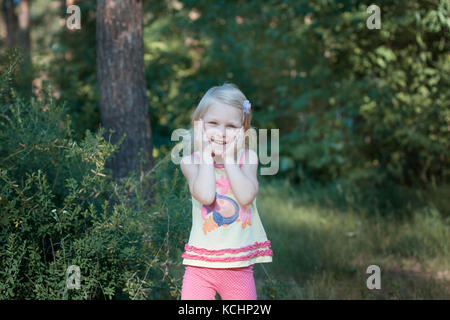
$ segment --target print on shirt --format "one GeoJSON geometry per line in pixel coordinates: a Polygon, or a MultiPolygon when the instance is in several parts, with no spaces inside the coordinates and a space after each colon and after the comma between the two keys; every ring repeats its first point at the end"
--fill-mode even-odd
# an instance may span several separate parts
{"type": "Polygon", "coordinates": [[[203,205],[201,211],[201,215],[204,220],[203,231],[205,235],[209,232],[220,227],[225,227],[235,222],[241,222],[242,229],[244,229],[248,226],[251,226],[251,215],[252,209],[248,206],[241,206],[232,198],[226,195],[231,189],[231,185],[227,177],[222,176],[216,180],[216,186],[219,192],[216,192],[216,199],[212,205],[203,205]]]}

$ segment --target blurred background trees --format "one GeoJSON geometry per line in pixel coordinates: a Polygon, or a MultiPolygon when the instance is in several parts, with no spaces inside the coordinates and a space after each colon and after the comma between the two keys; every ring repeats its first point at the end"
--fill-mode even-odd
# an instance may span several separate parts
{"type": "MultiPolygon", "coordinates": [[[[251,100],[255,109],[255,126],[259,128],[281,128],[281,174],[297,182],[310,178],[324,182],[343,179],[374,184],[388,182],[405,185],[424,185],[445,181],[448,177],[449,66],[448,5],[446,1],[411,1],[406,4],[395,4],[388,1],[380,1],[382,28],[370,30],[366,27],[366,3],[359,1],[330,2],[326,1],[267,1],[261,5],[251,1],[217,2],[213,4],[207,1],[170,1],[156,2],[143,0],[145,78],[147,85],[148,106],[154,142],[153,155],[167,152],[172,145],[169,134],[176,128],[188,126],[190,113],[208,87],[228,81],[237,83],[251,100]]],[[[96,130],[101,122],[96,72],[96,1],[79,1],[82,15],[82,30],[71,31],[64,27],[66,1],[36,0],[32,6],[33,61],[40,73],[34,83],[50,78],[57,99],[66,102],[77,135],[81,138],[86,129],[96,130]]],[[[8,8],[9,1],[3,1],[3,8],[8,8]]]]}
{"type": "MultiPolygon", "coordinates": [[[[143,77],[138,81],[145,86],[145,93],[134,89],[126,100],[142,114],[148,113],[153,145],[143,144],[158,169],[164,168],[156,180],[156,199],[151,208],[145,208],[136,192],[147,176],[130,178],[128,195],[136,195],[137,204],[130,204],[100,179],[111,176],[104,165],[113,148],[97,134],[102,126],[102,106],[120,102],[116,98],[102,103],[101,86],[107,86],[108,77],[100,78],[97,58],[103,71],[120,72],[120,66],[109,71],[104,56],[98,56],[97,0],[1,0],[0,26],[2,86],[0,146],[0,168],[9,170],[1,172],[2,207],[14,213],[3,220],[4,235],[13,233],[28,211],[41,204],[26,200],[39,190],[49,204],[46,210],[76,208],[77,192],[95,195],[102,189],[106,190],[105,198],[120,204],[119,208],[101,206],[104,198],[86,196],[77,212],[85,212],[87,221],[75,215],[57,224],[60,229],[76,224],[84,250],[72,248],[74,257],[84,251],[89,258],[100,250],[103,260],[111,261],[114,271],[108,279],[109,292],[120,289],[113,284],[120,279],[122,258],[128,255],[136,259],[130,270],[141,270],[144,262],[138,260],[139,252],[159,252],[158,248],[169,245],[167,225],[173,226],[172,249],[164,265],[159,265],[164,275],[171,259],[176,260],[186,233],[183,228],[189,207],[182,199],[186,188],[178,184],[171,185],[179,171],[170,161],[169,151],[174,145],[170,138],[173,129],[188,127],[191,113],[206,90],[227,81],[237,83],[252,103],[255,128],[280,128],[280,172],[275,176],[261,176],[262,183],[278,179],[291,183],[294,189],[314,184],[327,189],[326,199],[320,198],[319,203],[333,202],[334,197],[361,203],[371,212],[387,211],[397,213],[398,208],[415,206],[424,199],[416,196],[419,191],[433,190],[432,199],[443,217],[449,217],[448,205],[450,97],[449,1],[440,0],[396,2],[381,0],[376,3],[381,8],[381,29],[369,30],[366,25],[368,3],[356,0],[328,1],[270,1],[142,0],[143,77]],[[124,219],[136,208],[144,216],[146,212],[169,212],[163,220],[160,215],[150,237],[143,223],[124,225],[123,233],[104,233],[115,239],[113,258],[92,244],[96,241],[110,241],[93,231],[94,240],[83,237],[97,226],[119,221],[119,209],[124,219]],[[66,29],[66,8],[69,2],[81,8],[81,30],[66,29]],[[153,239],[134,249],[124,244],[148,236],[153,239]],[[50,197],[38,169],[47,174],[54,196],[50,197]],[[12,47],[19,47],[23,57],[21,62],[5,51],[12,47]],[[22,117],[34,124],[33,130],[23,126],[22,117]],[[37,118],[40,110],[55,110],[54,117],[44,113],[37,118]],[[67,141],[59,145],[55,139],[63,135],[67,141]],[[33,83],[33,95],[30,101],[29,83],[33,83]],[[104,220],[95,220],[104,213],[104,220]],[[71,161],[64,165],[65,156],[71,161]]],[[[42,238],[46,258],[51,260],[55,234],[46,233],[42,238]]],[[[0,241],[13,248],[8,257],[25,251],[16,245],[18,241],[1,236],[0,241]]],[[[140,296],[137,276],[127,283],[128,292],[140,296]]],[[[99,296],[99,291],[93,282],[91,296],[99,296]]],[[[31,230],[20,239],[32,239],[31,230]]],[[[54,220],[46,220],[44,224],[51,226],[54,220]]],[[[43,297],[51,293],[37,290],[43,297]]],[[[39,252],[32,246],[28,252],[39,252]]]]}
{"type": "MultiPolygon", "coordinates": [[[[207,1],[169,1],[163,2],[143,1],[144,17],[144,61],[155,156],[168,151],[171,145],[170,134],[175,128],[188,126],[189,114],[209,87],[228,81],[237,83],[251,100],[255,108],[255,125],[259,128],[281,128],[281,173],[296,182],[309,178],[326,182],[338,179],[349,179],[372,184],[389,181],[404,185],[427,184],[445,180],[448,176],[448,81],[449,77],[448,4],[444,1],[413,1],[406,4],[395,4],[388,1],[380,1],[382,27],[379,31],[366,28],[366,5],[358,0],[337,2],[269,1],[261,5],[247,1],[217,2],[213,4],[207,1]]],[[[100,123],[99,101],[96,75],[95,14],[96,7],[94,1],[81,1],[82,27],[80,31],[70,31],[62,25],[66,9],[64,1],[33,1],[34,39],[35,62],[52,82],[58,98],[67,103],[77,134],[81,137],[86,129],[95,130],[100,123]],[[51,15],[54,21],[44,25],[51,15]]]]}

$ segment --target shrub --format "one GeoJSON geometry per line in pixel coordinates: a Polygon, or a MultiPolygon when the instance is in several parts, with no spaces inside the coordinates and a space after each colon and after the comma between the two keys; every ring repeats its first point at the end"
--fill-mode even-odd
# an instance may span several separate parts
{"type": "Polygon", "coordinates": [[[0,148],[0,299],[58,299],[169,298],[178,296],[179,279],[174,278],[171,268],[180,254],[181,246],[187,238],[186,223],[190,217],[183,211],[188,210],[185,181],[180,178],[180,169],[174,168],[168,155],[158,163],[153,171],[148,173],[132,173],[120,183],[113,182],[104,164],[120,144],[113,145],[106,141],[103,128],[95,133],[87,131],[83,140],[78,143],[73,139],[70,121],[63,106],[56,105],[51,96],[49,85],[42,94],[42,99],[23,100],[10,88],[18,59],[17,52],[10,52],[1,59],[0,148]],[[66,270],[72,264],[80,267],[81,275],[80,290],[68,290],[66,286],[66,270]],[[153,201],[149,202],[147,194],[153,181],[153,201]]]}

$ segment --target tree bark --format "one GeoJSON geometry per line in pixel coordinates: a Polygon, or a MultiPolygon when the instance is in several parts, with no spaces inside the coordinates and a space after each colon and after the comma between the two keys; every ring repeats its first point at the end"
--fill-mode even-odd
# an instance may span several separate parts
{"type": "Polygon", "coordinates": [[[31,55],[30,27],[30,0],[21,0],[18,4],[18,45],[22,50],[23,55],[24,59],[22,67],[23,88],[28,94],[32,94],[32,85],[33,73],[31,55]]]}
{"type": "Polygon", "coordinates": [[[13,47],[17,45],[18,28],[18,24],[17,17],[15,11],[15,6],[13,0],[3,0],[2,7],[3,15],[5,20],[6,26],[6,46],[9,48],[13,47]]]}
{"type": "Polygon", "coordinates": [[[19,27],[18,32],[18,44],[22,49],[24,54],[25,62],[27,66],[31,65],[30,42],[30,17],[29,4],[29,0],[20,0],[18,7],[18,23],[19,27]]]}
{"type": "Polygon", "coordinates": [[[2,6],[0,9],[0,36],[2,40],[6,47],[8,37],[7,26],[6,22],[4,8],[3,9],[3,4],[2,2],[2,6]]]}
{"type": "Polygon", "coordinates": [[[117,143],[123,134],[126,134],[126,138],[107,165],[112,169],[115,180],[119,180],[133,170],[139,171],[140,168],[145,172],[152,168],[152,153],[153,145],[148,110],[148,103],[146,95],[146,85],[144,73],[143,46],[143,31],[142,0],[97,0],[97,74],[98,78],[102,123],[106,130],[105,135],[109,137],[109,129],[116,131],[111,137],[111,143],[117,143]]]}
{"type": "Polygon", "coordinates": [[[6,47],[10,48],[15,47],[20,48],[21,53],[23,56],[23,62],[19,76],[20,87],[24,93],[31,94],[32,86],[32,78],[33,74],[31,58],[30,41],[30,0],[21,0],[15,5],[15,0],[4,0],[2,3],[2,9],[3,15],[6,25],[6,47]]]}

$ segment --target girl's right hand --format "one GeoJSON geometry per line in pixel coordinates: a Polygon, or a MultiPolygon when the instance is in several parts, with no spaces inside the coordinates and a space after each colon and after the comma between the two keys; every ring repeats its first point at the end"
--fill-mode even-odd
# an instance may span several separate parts
{"type": "Polygon", "coordinates": [[[203,162],[201,163],[213,164],[214,161],[212,155],[212,148],[211,143],[208,139],[204,131],[203,121],[204,120],[200,119],[196,121],[195,122],[194,131],[195,139],[194,143],[194,147],[199,149],[200,153],[201,153],[203,162]]]}

